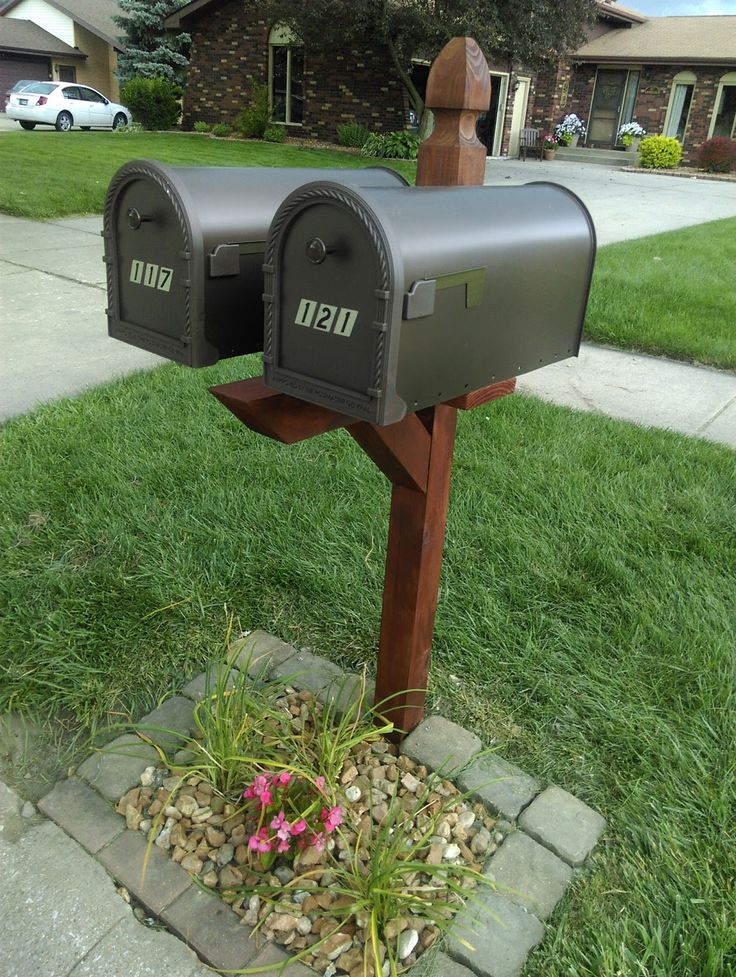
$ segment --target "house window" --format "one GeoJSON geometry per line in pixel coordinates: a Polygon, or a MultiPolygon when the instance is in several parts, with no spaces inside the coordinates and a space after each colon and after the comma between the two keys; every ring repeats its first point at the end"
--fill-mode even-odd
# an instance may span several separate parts
{"type": "Polygon", "coordinates": [[[663,133],[665,136],[674,137],[683,143],[696,81],[696,76],[690,72],[682,72],[674,77],[663,133]]]}
{"type": "Polygon", "coordinates": [[[733,138],[736,131],[736,72],[732,72],[722,76],[716,95],[715,108],[708,137],[721,136],[733,138]]]}
{"type": "Polygon", "coordinates": [[[277,25],[271,31],[269,37],[269,94],[272,117],[275,122],[297,125],[303,123],[304,83],[304,51],[303,46],[290,29],[283,25],[277,25]]]}

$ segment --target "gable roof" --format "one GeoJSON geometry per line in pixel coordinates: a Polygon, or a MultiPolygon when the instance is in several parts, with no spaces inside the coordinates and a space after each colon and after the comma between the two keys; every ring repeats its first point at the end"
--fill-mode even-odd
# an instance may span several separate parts
{"type": "Polygon", "coordinates": [[[580,46],[571,57],[576,61],[616,62],[631,61],[640,63],[717,64],[736,62],[736,15],[710,15],[706,16],[689,16],[655,17],[630,27],[612,30],[580,46]]]}
{"type": "Polygon", "coordinates": [[[621,6],[616,2],[606,2],[606,0],[597,0],[597,16],[602,19],[617,22],[629,24],[638,24],[646,21],[647,17],[637,12],[621,6]]]}
{"type": "Polygon", "coordinates": [[[29,20],[0,17],[0,49],[3,53],[22,54],[32,54],[67,58],[86,59],[86,55],[57,38],[29,20]]]}
{"type": "MultiPolygon", "coordinates": [[[[124,50],[120,37],[122,29],[115,24],[111,18],[115,15],[123,15],[116,0],[43,0],[47,3],[69,17],[77,23],[105,41],[118,50],[124,50]]],[[[19,4],[22,0],[10,0],[0,10],[0,16],[3,16],[19,4]]]]}

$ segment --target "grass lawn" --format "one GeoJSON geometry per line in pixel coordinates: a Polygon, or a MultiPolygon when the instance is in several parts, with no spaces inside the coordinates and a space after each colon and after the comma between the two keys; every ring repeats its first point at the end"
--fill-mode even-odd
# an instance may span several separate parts
{"type": "MultiPolygon", "coordinates": [[[[377,165],[378,161],[367,159],[355,154],[337,150],[313,149],[251,141],[213,139],[196,134],[171,133],[76,131],[59,135],[54,129],[32,131],[4,132],[0,141],[0,212],[35,219],[45,219],[69,215],[102,213],[106,190],[113,175],[123,163],[139,158],[152,158],[168,164],[214,166],[289,166],[350,168],[377,165]]],[[[414,162],[389,163],[413,183],[416,166],[414,162]]]]}
{"type": "Polygon", "coordinates": [[[736,371],[736,288],[733,281],[736,264],[736,219],[726,219],[605,247],[598,254],[585,327],[586,338],[609,345],[693,361],[736,371]]]}
{"type": "MultiPolygon", "coordinates": [[[[461,416],[431,678],[433,699],[445,714],[469,727],[531,772],[554,781],[603,811],[611,826],[594,875],[580,880],[553,919],[547,940],[525,971],[531,977],[724,977],[735,973],[733,802],[736,790],[734,568],[736,564],[736,453],[716,445],[569,411],[517,396],[461,416]]],[[[230,609],[244,628],[263,627],[301,646],[309,645],[347,667],[375,661],[389,493],[387,484],[343,431],[287,449],[248,432],[205,391],[207,386],[259,370],[256,357],[197,372],[170,365],[46,407],[7,423],[1,431],[0,704],[3,708],[67,709],[86,722],[142,714],[164,690],[175,689],[219,651],[230,609]]]]}

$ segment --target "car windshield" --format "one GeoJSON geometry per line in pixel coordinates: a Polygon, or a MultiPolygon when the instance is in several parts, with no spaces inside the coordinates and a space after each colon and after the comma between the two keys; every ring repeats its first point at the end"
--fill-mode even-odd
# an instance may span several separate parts
{"type": "Polygon", "coordinates": [[[58,87],[56,83],[43,82],[41,83],[36,83],[28,86],[24,91],[33,94],[48,94],[58,87]]]}

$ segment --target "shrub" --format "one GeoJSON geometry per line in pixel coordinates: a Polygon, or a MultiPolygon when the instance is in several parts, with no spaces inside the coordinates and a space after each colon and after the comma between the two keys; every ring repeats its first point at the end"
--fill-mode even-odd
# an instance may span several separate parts
{"type": "Polygon", "coordinates": [[[719,173],[727,173],[732,170],[736,161],[736,140],[725,137],[714,137],[701,144],[697,154],[697,165],[702,169],[708,172],[719,173]]]}
{"type": "Polygon", "coordinates": [[[233,127],[226,123],[217,123],[212,128],[212,134],[217,137],[226,137],[231,135],[233,131],[233,127]]]}
{"type": "Polygon", "coordinates": [[[265,129],[263,136],[264,141],[275,143],[281,143],[285,141],[287,137],[287,131],[285,126],[272,124],[265,129]]]}
{"type": "Polygon", "coordinates": [[[384,133],[374,133],[369,136],[362,149],[362,155],[375,158],[407,159],[413,160],[417,158],[420,141],[418,136],[407,130],[384,133]]]}
{"type": "Polygon", "coordinates": [[[180,103],[181,91],[177,85],[166,79],[158,77],[156,78],[134,78],[124,84],[121,90],[121,100],[131,111],[134,117],[148,130],[167,130],[177,125],[181,111],[180,103]]]}
{"type": "Polygon", "coordinates": [[[235,121],[235,128],[246,138],[255,138],[262,139],[271,122],[268,91],[266,85],[254,85],[252,91],[252,97],[250,106],[241,112],[235,121]]]}
{"type": "Polygon", "coordinates": [[[639,158],[641,167],[656,169],[667,169],[677,167],[682,158],[682,147],[676,138],[659,135],[655,135],[644,138],[639,146],[639,158]]]}
{"type": "Polygon", "coordinates": [[[193,131],[200,133],[208,133],[211,131],[211,127],[209,123],[202,121],[198,120],[193,123],[193,131]]]}
{"type": "Polygon", "coordinates": [[[338,142],[341,146],[355,148],[363,148],[370,135],[370,131],[364,126],[356,122],[351,122],[338,126],[337,131],[338,142]]]}

